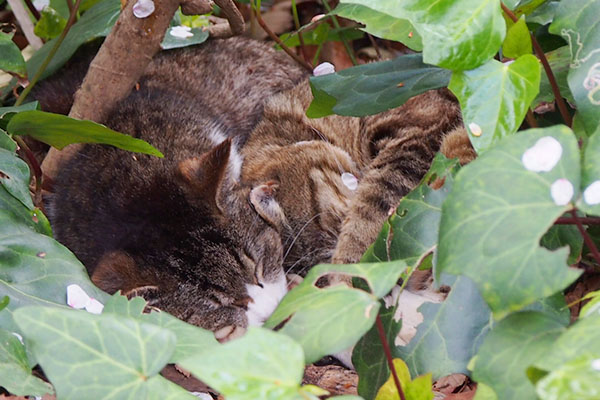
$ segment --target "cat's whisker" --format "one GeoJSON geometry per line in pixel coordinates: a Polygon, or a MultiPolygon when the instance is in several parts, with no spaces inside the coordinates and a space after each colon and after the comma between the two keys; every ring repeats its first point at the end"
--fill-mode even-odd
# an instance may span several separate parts
{"type": "MultiPolygon", "coordinates": [[[[305,259],[309,258],[311,256],[321,250],[321,249],[317,248],[305,254],[297,260],[289,267],[285,273],[286,275],[290,273],[295,266],[305,259]]],[[[300,270],[296,272],[295,273],[301,276],[305,271],[311,267],[310,265],[306,265],[300,270]]]]}
{"type": "Polygon", "coordinates": [[[311,222],[322,214],[323,213],[317,213],[317,214],[310,218],[299,230],[294,237],[291,244],[290,244],[285,253],[283,259],[284,263],[293,246],[302,232],[304,231],[311,222]]]}

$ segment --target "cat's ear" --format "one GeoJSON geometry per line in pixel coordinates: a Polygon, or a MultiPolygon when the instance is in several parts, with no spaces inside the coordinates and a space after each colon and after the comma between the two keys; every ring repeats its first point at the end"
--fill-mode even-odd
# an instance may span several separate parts
{"type": "Polygon", "coordinates": [[[138,287],[146,286],[150,283],[142,281],[139,271],[133,258],[123,251],[114,251],[104,254],[93,271],[91,278],[93,283],[100,288],[105,291],[112,294],[119,290],[126,292],[138,287]]]}
{"type": "Polygon", "coordinates": [[[275,193],[278,187],[277,183],[273,181],[270,181],[266,183],[255,187],[250,191],[249,199],[256,212],[267,222],[271,225],[279,229],[286,224],[286,219],[282,209],[281,208],[275,198],[275,193]]]}
{"type": "Polygon", "coordinates": [[[227,178],[229,160],[231,153],[231,139],[227,139],[211,150],[198,157],[191,158],[181,161],[178,165],[178,174],[182,179],[186,193],[192,199],[197,199],[212,207],[217,211],[221,210],[218,203],[219,190],[223,183],[227,178]]]}

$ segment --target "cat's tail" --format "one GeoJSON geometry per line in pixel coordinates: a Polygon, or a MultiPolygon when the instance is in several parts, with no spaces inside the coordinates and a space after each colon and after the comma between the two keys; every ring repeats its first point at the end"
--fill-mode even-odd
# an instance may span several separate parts
{"type": "Polygon", "coordinates": [[[32,98],[40,102],[41,108],[44,111],[67,115],[73,105],[75,92],[79,89],[90,64],[101,45],[101,41],[94,41],[80,47],[67,63],[67,64],[48,78],[38,83],[32,90],[32,98]]]}

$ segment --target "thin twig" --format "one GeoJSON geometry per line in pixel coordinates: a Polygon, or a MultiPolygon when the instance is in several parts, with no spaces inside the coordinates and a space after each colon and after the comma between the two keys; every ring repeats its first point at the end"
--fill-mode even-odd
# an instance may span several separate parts
{"type": "Polygon", "coordinates": [[[578,217],[577,220],[575,218],[565,217],[561,217],[556,220],[554,224],[561,225],[572,225],[577,223],[577,221],[581,222],[584,225],[600,225],[600,217],[578,217]]]}
{"type": "MultiPolygon", "coordinates": [[[[556,79],[547,59],[542,49],[534,35],[530,33],[533,46],[536,53],[543,66],[551,87],[561,115],[566,125],[570,127],[572,126],[572,118],[568,111],[566,104],[560,92],[556,79]]],[[[508,17],[512,19],[515,23],[519,21],[516,16],[505,4],[501,2],[501,7],[508,17]]]]}
{"type": "Polygon", "coordinates": [[[375,40],[371,34],[367,33],[367,36],[375,50],[379,60],[383,60],[382,55],[379,47],[375,40]]]}
{"type": "Polygon", "coordinates": [[[35,18],[37,20],[39,20],[41,17],[40,13],[35,7],[31,1],[32,0],[24,0],[25,3],[29,10],[35,18]]]}
{"type": "Polygon", "coordinates": [[[526,118],[527,122],[531,129],[532,128],[537,128],[538,126],[537,120],[536,120],[534,115],[531,109],[528,109],[526,116],[526,118]]]}
{"type": "Polygon", "coordinates": [[[406,400],[394,365],[392,356],[389,345],[385,336],[383,324],[379,315],[379,313],[376,317],[376,324],[379,336],[383,347],[387,362],[399,395],[401,400],[406,400]]]}
{"type": "Polygon", "coordinates": [[[600,253],[597,248],[593,241],[585,229],[580,219],[577,214],[575,209],[570,212],[576,225],[580,232],[583,237],[585,243],[592,253],[597,263],[600,265],[600,253]]]}
{"type": "Polygon", "coordinates": [[[43,73],[60,47],[72,25],[73,25],[76,19],[77,12],[82,0],[77,0],[73,9],[70,15],[66,25],[61,34],[56,41],[56,42],[46,57],[44,61],[27,87],[23,91],[15,102],[15,106],[21,105],[29,93],[41,77],[43,73]]]}
{"type": "Polygon", "coordinates": [[[311,65],[300,57],[295,53],[287,46],[283,42],[266,24],[262,17],[260,12],[259,7],[253,7],[253,12],[255,12],[255,16],[258,23],[269,36],[272,39],[290,56],[302,66],[310,72],[312,72],[313,69],[311,65]]]}
{"type": "Polygon", "coordinates": [[[298,31],[298,37],[300,45],[300,54],[301,52],[303,58],[306,62],[310,62],[308,57],[306,53],[305,45],[302,33],[299,31],[301,26],[300,23],[297,9],[296,0],[292,0],[292,10],[293,18],[296,30],[298,31]]]}
{"type": "Polygon", "coordinates": [[[328,5],[328,0],[322,0],[323,3],[328,13],[332,20],[333,25],[338,31],[339,36],[353,65],[358,65],[353,49],[350,46],[342,31],[338,20],[336,16],[332,14],[332,10],[329,4],[328,5]]]}

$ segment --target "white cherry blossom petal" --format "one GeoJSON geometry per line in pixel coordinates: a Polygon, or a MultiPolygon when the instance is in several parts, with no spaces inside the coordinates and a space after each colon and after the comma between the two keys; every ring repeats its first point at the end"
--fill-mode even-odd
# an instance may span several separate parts
{"type": "Polygon", "coordinates": [[[33,3],[34,8],[39,11],[41,11],[47,6],[49,6],[50,2],[49,0],[34,0],[33,3]]]}
{"type": "Polygon", "coordinates": [[[600,371],[600,359],[596,359],[592,361],[591,365],[594,370],[599,371],[600,371]]]}
{"type": "Polygon", "coordinates": [[[546,136],[539,139],[535,144],[535,145],[525,151],[522,157],[522,162],[526,169],[536,172],[546,172],[551,171],[561,158],[563,149],[559,141],[550,136],[546,136]]]}
{"type": "Polygon", "coordinates": [[[82,309],[86,307],[89,303],[91,299],[83,289],[79,285],[75,284],[72,284],[67,287],[67,305],[73,308],[78,309],[82,309]]]}
{"type": "Polygon", "coordinates": [[[155,10],[155,6],[153,0],[138,0],[133,7],[133,13],[135,17],[142,19],[147,17],[151,15],[155,10]]]}
{"type": "Polygon", "coordinates": [[[473,122],[469,124],[469,129],[473,135],[474,136],[478,137],[482,135],[482,131],[481,127],[477,124],[473,122]]]}
{"type": "Polygon", "coordinates": [[[583,194],[584,200],[588,205],[595,205],[600,203],[600,180],[596,180],[585,189],[583,194]]]}
{"type": "Polygon", "coordinates": [[[358,179],[352,174],[347,172],[343,172],[341,176],[342,181],[347,188],[352,191],[356,190],[358,186],[358,179]]]}
{"type": "Polygon", "coordinates": [[[24,340],[22,336],[19,333],[13,332],[10,333],[17,338],[21,343],[22,344],[24,344],[24,340]]]}
{"type": "Polygon", "coordinates": [[[324,62],[316,66],[313,71],[313,75],[316,76],[320,76],[335,73],[335,69],[334,65],[328,62],[324,62]]]}
{"type": "Polygon", "coordinates": [[[572,183],[568,180],[563,178],[559,178],[551,186],[551,195],[555,203],[560,206],[563,206],[569,203],[572,198],[573,198],[574,190],[572,183]]]}
{"type": "Polygon", "coordinates": [[[85,308],[89,313],[96,314],[101,314],[103,310],[104,306],[104,305],[97,300],[93,298],[91,298],[89,302],[86,306],[85,308]]]}
{"type": "Polygon", "coordinates": [[[175,26],[170,29],[169,34],[172,36],[183,39],[190,37],[192,37],[195,35],[191,32],[191,28],[187,26],[175,26]]]}

